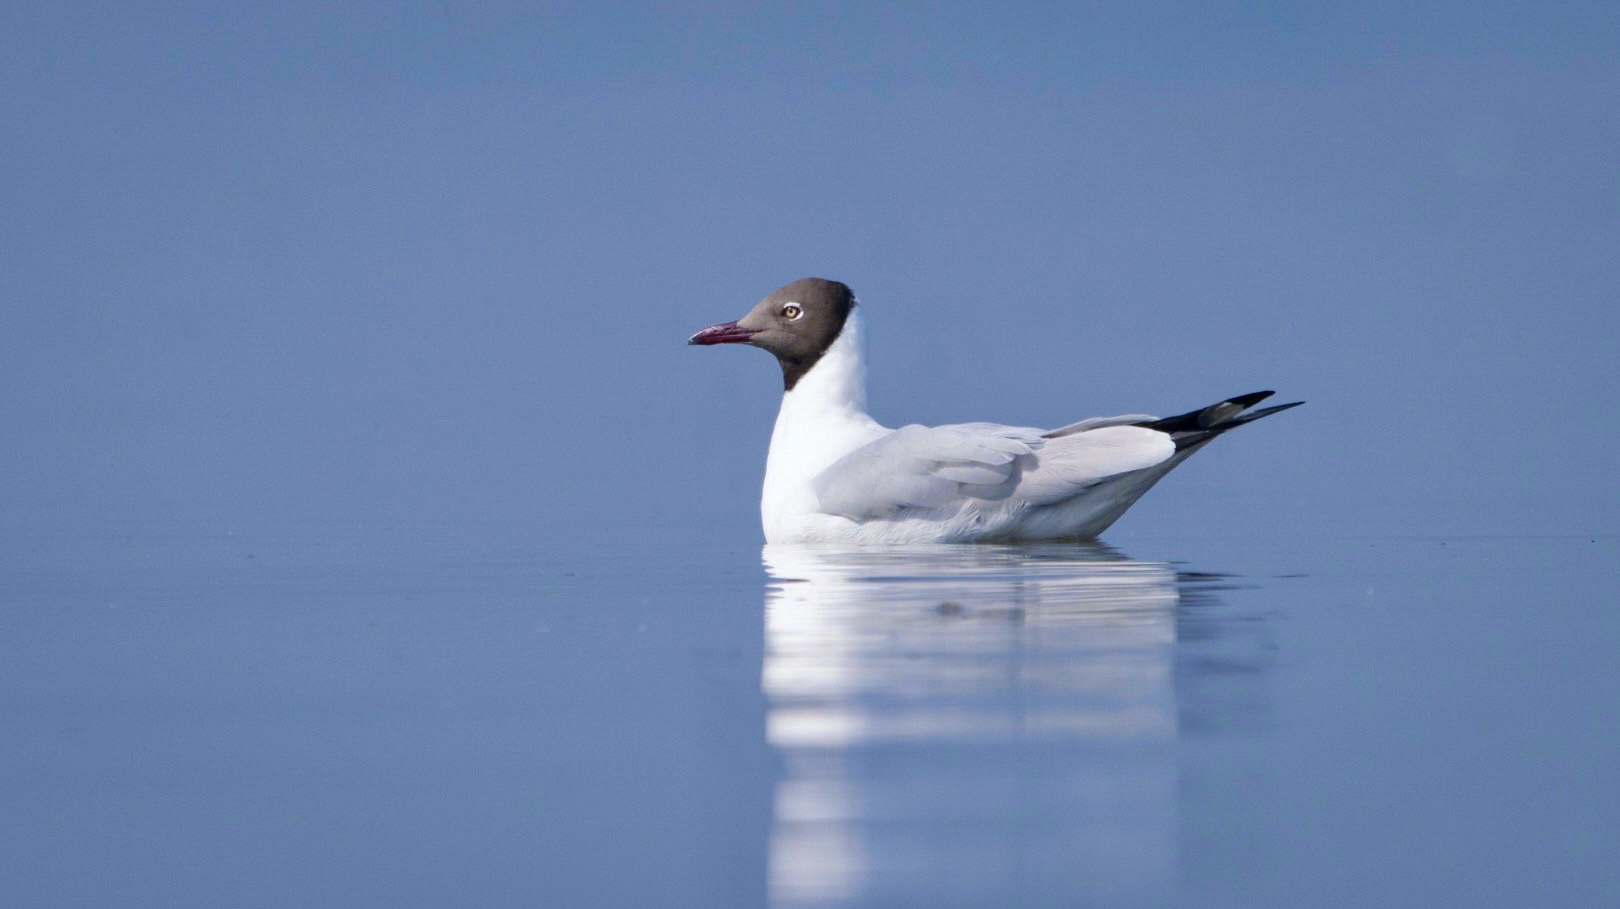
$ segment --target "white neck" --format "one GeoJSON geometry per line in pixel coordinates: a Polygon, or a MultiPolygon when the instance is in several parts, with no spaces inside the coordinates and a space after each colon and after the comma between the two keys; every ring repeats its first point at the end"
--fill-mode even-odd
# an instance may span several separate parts
{"type": "Polygon", "coordinates": [[[815,510],[816,504],[809,482],[838,459],[887,432],[866,413],[864,345],[858,308],[850,312],[837,339],[783,398],[771,441],[761,506],[768,540],[773,536],[773,526],[799,513],[815,510]]]}
{"type": "Polygon", "coordinates": [[[815,364],[800,377],[792,390],[784,392],[782,410],[786,413],[790,408],[817,407],[836,407],[864,413],[866,404],[866,377],[864,340],[859,311],[852,309],[837,337],[815,364]]]}

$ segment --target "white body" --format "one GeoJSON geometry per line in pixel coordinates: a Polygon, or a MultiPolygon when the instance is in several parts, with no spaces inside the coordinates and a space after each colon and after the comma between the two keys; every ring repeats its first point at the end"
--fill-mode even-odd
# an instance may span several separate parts
{"type": "Polygon", "coordinates": [[[1169,434],[1125,423],[1149,418],[1142,415],[1095,421],[1056,437],[1037,429],[980,424],[895,430],[881,426],[866,413],[864,349],[858,310],[850,314],[835,343],[783,398],[770,446],[761,505],[767,543],[829,542],[871,544],[1093,538],[1109,526],[1160,478],[1198,447],[1178,451],[1169,434]]]}

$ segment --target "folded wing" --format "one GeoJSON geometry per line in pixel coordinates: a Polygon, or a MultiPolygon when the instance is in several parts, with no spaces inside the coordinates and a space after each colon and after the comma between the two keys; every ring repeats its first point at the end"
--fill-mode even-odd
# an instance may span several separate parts
{"type": "Polygon", "coordinates": [[[819,475],[813,484],[822,511],[858,520],[883,518],[905,509],[941,510],[975,504],[986,507],[1052,504],[1074,496],[1105,478],[1153,466],[1173,456],[1176,448],[1168,433],[1104,420],[1085,428],[1067,427],[1055,438],[1038,429],[983,423],[957,424],[937,427],[905,426],[851,453],[819,475]]]}

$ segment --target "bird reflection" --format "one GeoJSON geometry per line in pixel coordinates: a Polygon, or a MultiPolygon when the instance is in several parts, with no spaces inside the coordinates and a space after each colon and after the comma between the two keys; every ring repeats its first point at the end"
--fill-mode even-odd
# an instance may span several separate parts
{"type": "Polygon", "coordinates": [[[1168,564],[1134,561],[1104,546],[1048,545],[1017,547],[910,547],[876,548],[766,547],[765,653],[761,685],[768,700],[767,739],[783,758],[785,772],[775,791],[768,874],[773,906],[858,905],[991,905],[1022,901],[1133,904],[1161,902],[1173,892],[1177,842],[1176,573],[1168,564]]]}

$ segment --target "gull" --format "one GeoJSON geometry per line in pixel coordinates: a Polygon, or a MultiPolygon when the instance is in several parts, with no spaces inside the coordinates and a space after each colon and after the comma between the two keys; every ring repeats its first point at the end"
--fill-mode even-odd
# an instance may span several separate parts
{"type": "Polygon", "coordinates": [[[1304,402],[1249,409],[1274,393],[1263,391],[1233,397],[1195,411],[1163,418],[1142,414],[1090,418],[1051,430],[980,422],[935,426],[883,427],[866,412],[863,324],[855,295],[846,284],[821,278],[803,278],[771,292],[740,320],[707,327],[689,338],[692,345],[747,344],[774,353],[782,369],[784,391],[768,454],[760,506],[766,543],[910,544],[915,543],[984,543],[1095,539],[1162,477],[1219,434],[1304,402]]]}

